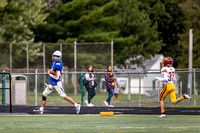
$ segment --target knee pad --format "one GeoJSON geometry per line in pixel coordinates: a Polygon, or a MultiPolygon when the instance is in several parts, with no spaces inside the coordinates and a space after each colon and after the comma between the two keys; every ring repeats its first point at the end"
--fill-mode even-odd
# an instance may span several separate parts
{"type": "Polygon", "coordinates": [[[42,100],[45,101],[46,101],[46,97],[42,95],[42,100]]]}

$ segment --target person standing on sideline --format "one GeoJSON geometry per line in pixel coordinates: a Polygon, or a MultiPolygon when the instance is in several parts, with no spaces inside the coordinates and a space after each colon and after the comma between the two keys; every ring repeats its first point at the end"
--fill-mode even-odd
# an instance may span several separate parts
{"type": "Polygon", "coordinates": [[[174,104],[176,104],[185,99],[187,99],[191,100],[191,97],[186,94],[185,94],[179,98],[177,100],[176,97],[174,84],[175,78],[175,70],[173,66],[172,68],[173,63],[173,59],[170,57],[166,57],[162,62],[162,67],[161,71],[162,75],[162,78],[158,77],[155,77],[156,80],[159,80],[163,82],[164,86],[160,94],[160,103],[161,111],[161,115],[157,116],[160,117],[165,117],[164,100],[169,93],[171,101],[174,104]]]}
{"type": "Polygon", "coordinates": [[[104,101],[104,104],[109,107],[114,107],[114,106],[110,104],[111,99],[114,94],[115,82],[116,79],[112,72],[112,68],[110,64],[109,66],[108,64],[106,74],[105,73],[106,88],[108,93],[108,97],[106,101],[104,101]]]}
{"type": "Polygon", "coordinates": [[[62,84],[60,80],[61,75],[62,71],[62,65],[61,61],[60,61],[62,57],[62,53],[59,51],[55,51],[52,55],[52,60],[55,62],[53,62],[51,70],[49,68],[48,70],[48,74],[50,77],[50,82],[48,86],[47,84],[47,86],[43,92],[42,97],[42,101],[41,106],[38,113],[43,114],[47,96],[52,93],[54,89],[58,92],[58,93],[63,99],[68,101],[74,105],[75,107],[75,108],[77,115],[80,111],[81,105],[76,103],[73,99],[67,96],[62,86],[62,84]],[[55,72],[53,75],[51,71],[54,71],[55,72]]]}
{"type": "Polygon", "coordinates": [[[86,72],[85,77],[88,82],[88,85],[87,83],[86,88],[88,93],[87,100],[85,102],[88,107],[93,107],[94,106],[91,102],[92,98],[96,95],[95,88],[96,86],[95,81],[96,79],[94,74],[91,73],[94,72],[92,65],[88,65],[87,68],[87,74],[86,72]]]}

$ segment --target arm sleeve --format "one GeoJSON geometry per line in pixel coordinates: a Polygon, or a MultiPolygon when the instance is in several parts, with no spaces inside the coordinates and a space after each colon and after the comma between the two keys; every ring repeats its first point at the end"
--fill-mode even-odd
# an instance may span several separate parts
{"type": "Polygon", "coordinates": [[[165,69],[163,67],[161,70],[162,73],[162,77],[158,79],[163,82],[168,80],[167,73],[165,69]]]}
{"type": "Polygon", "coordinates": [[[85,74],[85,77],[87,81],[92,81],[93,79],[94,78],[90,78],[89,75],[90,74],[85,74]]]}
{"type": "Polygon", "coordinates": [[[163,77],[158,79],[163,82],[168,80],[167,73],[163,73],[162,76],[163,77]]]}

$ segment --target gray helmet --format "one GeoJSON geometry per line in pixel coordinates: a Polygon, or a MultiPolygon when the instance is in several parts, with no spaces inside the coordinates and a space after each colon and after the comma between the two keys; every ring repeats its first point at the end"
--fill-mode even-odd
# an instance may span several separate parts
{"type": "Polygon", "coordinates": [[[60,58],[57,60],[56,61],[60,61],[62,58],[62,53],[61,52],[57,50],[58,51],[55,51],[52,55],[52,60],[54,61],[56,60],[54,60],[54,56],[58,56],[60,58]]]}

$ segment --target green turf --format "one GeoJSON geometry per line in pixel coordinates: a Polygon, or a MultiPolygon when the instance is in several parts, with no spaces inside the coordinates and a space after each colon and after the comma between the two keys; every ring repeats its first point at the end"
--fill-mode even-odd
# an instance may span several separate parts
{"type": "Polygon", "coordinates": [[[138,132],[148,132],[152,133],[159,132],[159,133],[164,132],[168,133],[171,132],[186,132],[184,133],[193,132],[200,132],[200,115],[169,115],[165,118],[159,118],[154,115],[121,115],[109,116],[87,115],[0,115],[0,132],[21,132],[19,133],[28,132],[41,132],[60,133],[69,132],[75,133],[84,132],[88,133],[95,132],[104,133],[113,132],[117,133],[138,132]]]}
{"type": "MultiPolygon", "coordinates": [[[[146,97],[143,93],[140,97],[138,94],[132,94],[131,96],[131,100],[127,100],[128,98],[127,94],[122,94],[120,93],[118,98],[116,99],[114,95],[112,99],[111,102],[117,103],[121,103],[119,104],[113,104],[117,107],[118,106],[130,107],[135,106],[139,106],[139,100],[140,98],[141,106],[159,106],[159,102],[158,97],[150,98],[146,97]]],[[[195,95],[192,95],[191,96],[193,100],[191,101],[185,100],[175,105],[171,104],[171,101],[169,95],[168,95],[165,100],[166,107],[167,106],[172,106],[172,107],[176,106],[187,107],[192,107],[194,104],[195,95]],[[186,105],[185,103],[186,101],[186,105]]],[[[47,104],[50,103],[54,105],[55,107],[55,103],[58,106],[62,106],[63,104],[61,103],[65,102],[59,95],[55,90],[47,99],[47,104]]],[[[108,93],[106,92],[97,92],[97,93],[92,100],[93,103],[97,102],[102,103],[107,99],[108,95],[108,93]]],[[[35,99],[35,93],[31,91],[30,90],[27,94],[27,104],[30,105],[34,105],[35,99]]],[[[76,102],[81,103],[81,95],[82,94],[78,93],[75,98],[74,93],[67,93],[67,95],[76,101],[76,102]]],[[[37,97],[37,102],[40,106],[40,104],[42,100],[41,95],[42,97],[42,92],[38,92],[37,97]]],[[[196,96],[196,100],[197,105],[199,105],[200,97],[198,96],[196,96]]],[[[85,96],[83,97],[83,101],[85,101],[87,96],[86,92],[85,91],[85,96]]],[[[0,88],[0,104],[1,102],[2,97],[1,93],[2,93],[0,88]]],[[[181,96],[177,94],[176,96],[177,98],[181,96]]],[[[194,107],[196,107],[195,105],[194,107]]]]}
{"type": "MultiPolygon", "coordinates": [[[[107,92],[98,92],[92,100],[94,102],[101,102],[107,99],[108,95],[107,92]]],[[[61,101],[62,103],[63,99],[59,96],[60,95],[56,93],[58,92],[54,92],[47,98],[52,102],[59,102],[61,101]]],[[[127,94],[119,94],[119,95],[118,99],[117,99],[113,97],[112,100],[113,101],[127,102],[127,96],[128,98],[127,94]]],[[[157,97],[153,98],[146,98],[144,94],[142,94],[141,97],[141,102],[155,102],[157,101],[157,97]]],[[[29,95],[28,102],[34,102],[35,100],[35,93],[33,92],[29,92],[29,95]]],[[[135,94],[131,96],[131,101],[137,102],[139,99],[139,95],[137,94],[135,94]]],[[[37,101],[40,102],[41,102],[41,97],[42,93],[40,93],[42,92],[38,93],[37,101]]],[[[81,102],[81,94],[77,94],[77,97],[76,98],[78,102],[81,102]]],[[[74,94],[75,93],[67,93],[67,95],[74,99],[75,99],[74,94]]],[[[168,95],[165,100],[165,102],[171,102],[169,95],[168,95]]],[[[200,97],[198,97],[197,101],[200,101],[200,97]]],[[[181,96],[176,94],[177,98],[181,96]]],[[[84,96],[84,100],[86,100],[86,96],[84,96]]],[[[192,103],[193,103],[193,101],[189,101],[192,103]]],[[[0,97],[1,99],[1,94],[0,97]]],[[[193,95],[192,97],[194,97],[193,95]]]]}

